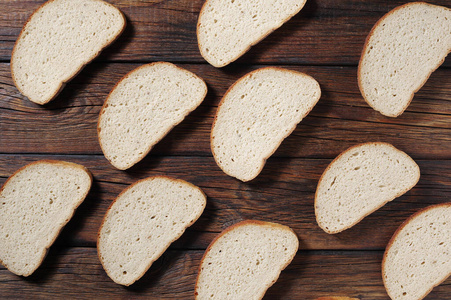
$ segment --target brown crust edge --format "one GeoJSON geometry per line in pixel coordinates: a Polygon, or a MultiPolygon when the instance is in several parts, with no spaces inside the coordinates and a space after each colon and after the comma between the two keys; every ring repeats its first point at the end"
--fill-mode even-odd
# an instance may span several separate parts
{"type": "Polygon", "coordinates": [[[286,18],[276,27],[272,29],[265,34],[259,39],[251,44],[241,52],[238,56],[227,62],[220,64],[214,64],[208,59],[203,50],[203,48],[199,42],[199,34],[200,20],[203,15],[206,12],[204,11],[209,0],[206,0],[202,7],[200,11],[196,28],[197,43],[201,55],[208,63],[217,68],[221,68],[235,61],[247,52],[254,46],[259,43],[267,37],[273,32],[277,30],[287,22],[293,17],[301,11],[307,1],[308,0],[302,0],[303,2],[298,10],[294,13],[290,15],[286,18]]]}
{"type": "Polygon", "coordinates": [[[279,67],[263,67],[250,72],[244,75],[231,85],[223,96],[219,104],[215,114],[210,133],[210,148],[212,152],[214,159],[216,163],[221,169],[224,173],[230,176],[238,179],[244,182],[250,181],[256,178],[260,174],[264,167],[268,158],[269,158],[275,153],[282,143],[296,128],[302,121],[313,109],[321,98],[321,88],[317,80],[311,76],[305,73],[279,67]],[[280,141],[277,145],[272,153],[266,157],[263,157],[263,161],[259,169],[257,174],[253,177],[249,179],[242,179],[230,174],[225,171],[217,159],[213,147],[213,135],[214,129],[216,125],[218,115],[223,103],[231,90],[243,80],[252,75],[256,73],[265,70],[274,70],[295,73],[296,75],[300,75],[311,78],[318,84],[319,94],[313,106],[302,117],[301,121],[297,122],[287,133],[280,141]]]}
{"type": "Polygon", "coordinates": [[[55,99],[64,88],[67,82],[71,81],[74,78],[83,70],[86,65],[92,62],[95,58],[99,56],[101,52],[117,40],[124,31],[127,25],[125,16],[118,8],[111,4],[105,1],[101,0],[93,0],[99,2],[103,2],[108,5],[116,9],[119,13],[122,18],[123,24],[121,30],[108,42],[91,58],[84,64],[80,66],[76,72],[67,80],[60,83],[59,88],[53,95],[44,102],[40,103],[33,100],[26,95],[20,88],[16,82],[15,77],[13,70],[13,59],[18,41],[21,37],[27,24],[28,24],[34,15],[48,4],[59,0],[49,0],[38,7],[28,18],[23,26],[15,43],[12,52],[10,62],[10,71],[13,83],[20,93],[26,97],[32,102],[40,105],[44,105],[55,99]]]}
{"type": "Polygon", "coordinates": [[[207,201],[207,196],[202,189],[195,185],[191,183],[184,180],[162,175],[158,175],[154,176],[151,176],[137,181],[133,183],[120,192],[118,196],[112,201],[102,219],[101,224],[97,233],[97,242],[96,240],[97,255],[102,266],[109,278],[113,280],[115,283],[126,286],[130,286],[141,278],[149,269],[156,260],[150,261],[147,267],[142,274],[141,274],[132,282],[128,284],[119,283],[112,278],[105,267],[102,260],[99,245],[100,241],[100,234],[103,227],[106,219],[110,212],[112,207],[121,196],[128,190],[132,188],[136,185],[142,182],[159,178],[168,180],[190,186],[191,187],[200,191],[204,197],[203,207],[198,216],[195,217],[192,222],[187,225],[182,233],[171,241],[167,245],[161,252],[158,256],[157,259],[167,250],[172,243],[180,238],[184,234],[185,230],[194,224],[200,217],[205,209],[207,201]]]}
{"type": "MultiPolygon", "coordinates": [[[[443,203],[429,206],[419,210],[405,220],[397,229],[388,243],[385,251],[383,257],[381,267],[382,278],[384,286],[388,295],[388,291],[386,287],[386,282],[384,274],[385,274],[385,264],[387,255],[393,243],[396,239],[399,233],[414,219],[420,215],[429,211],[429,210],[441,207],[451,207],[451,202],[443,203]]],[[[427,292],[418,299],[422,299],[428,295],[434,288],[442,283],[451,275],[451,271],[441,282],[436,285],[432,286],[427,292]]],[[[390,298],[393,298],[390,296],[389,294],[390,298]]]]}
{"type": "Polygon", "coordinates": [[[72,218],[80,204],[84,201],[90,190],[92,186],[93,178],[92,174],[87,168],[82,165],[70,162],[54,160],[45,159],[30,163],[20,168],[11,175],[5,182],[0,189],[0,195],[4,189],[7,185],[11,178],[12,178],[24,170],[33,165],[44,163],[45,164],[52,164],[63,165],[74,168],[80,169],[86,172],[90,179],[90,185],[86,192],[79,202],[75,203],[74,208],[72,213],[69,217],[63,224],[60,229],[51,240],[45,249],[37,266],[33,270],[28,273],[22,274],[18,274],[10,270],[8,266],[4,262],[0,260],[0,264],[4,266],[11,272],[17,275],[26,277],[30,275],[39,268],[42,263],[47,255],[50,247],[51,247],[65,226],[72,218]]]}
{"type": "Polygon", "coordinates": [[[256,220],[245,220],[234,224],[225,229],[214,238],[205,251],[200,262],[198,269],[198,274],[196,280],[194,291],[194,298],[198,300],[197,288],[198,290],[198,282],[201,271],[202,266],[205,258],[210,251],[212,247],[216,242],[218,240],[227,233],[232,231],[238,227],[249,225],[255,225],[262,226],[275,227],[290,231],[296,238],[297,244],[297,249],[287,263],[281,267],[278,276],[274,279],[272,283],[269,284],[260,296],[261,299],[268,289],[277,281],[279,277],[281,272],[290,264],[296,255],[299,248],[299,239],[294,231],[290,227],[276,223],[256,220]]]}
{"type": "MultiPolygon", "coordinates": [[[[435,5],[419,1],[421,2],[412,2],[404,4],[394,8],[379,19],[372,28],[365,41],[359,62],[358,66],[357,75],[358,86],[361,94],[365,101],[369,106],[383,115],[389,117],[397,117],[401,115],[407,108],[409,106],[415,95],[424,85],[428,80],[433,72],[439,68],[443,63],[446,59],[447,55],[440,61],[426,77],[419,87],[419,88],[412,92],[410,99],[406,104],[400,113],[391,115],[382,113],[374,108],[369,102],[364,93],[361,75],[361,64],[363,60],[366,53],[369,41],[372,37],[375,30],[387,17],[401,9],[412,5],[416,5],[420,4],[425,5],[437,7],[448,8],[443,6],[435,5]]],[[[448,54],[451,50],[451,49],[448,49],[448,54]]]]}
{"type": "Polygon", "coordinates": [[[327,166],[325,170],[322,174],[318,182],[317,188],[315,192],[314,204],[315,214],[315,218],[318,225],[322,230],[329,234],[335,234],[346,230],[356,225],[366,217],[379,209],[389,202],[390,202],[406,193],[408,191],[412,189],[418,182],[420,178],[421,173],[418,165],[408,154],[403,151],[398,149],[391,144],[384,142],[368,142],[366,143],[361,143],[350,147],[342,152],[327,166]],[[418,176],[415,182],[411,187],[404,190],[399,193],[391,199],[383,203],[377,208],[361,217],[360,219],[349,226],[346,227],[341,230],[335,231],[328,230],[321,225],[318,219],[318,214],[316,209],[316,205],[318,196],[318,189],[322,181],[324,176],[336,162],[339,159],[346,153],[364,145],[385,145],[395,149],[397,151],[401,152],[405,155],[417,166],[418,172],[418,176]]]}
{"type": "Polygon", "coordinates": [[[188,115],[199,107],[205,99],[208,92],[208,88],[206,82],[200,77],[194,73],[169,62],[160,61],[142,65],[130,71],[121,78],[114,86],[111,90],[106,99],[100,111],[99,116],[97,123],[97,134],[99,143],[102,151],[106,159],[115,167],[120,170],[126,170],[130,168],[141,161],[145,157],[146,157],[156,144],[158,144],[161,140],[161,139],[154,143],[150,145],[146,151],[143,151],[143,154],[135,161],[124,168],[120,168],[113,164],[105,155],[105,150],[100,137],[100,130],[101,132],[100,121],[101,119],[109,99],[113,91],[115,91],[118,86],[123,80],[127,78],[139,69],[149,67],[154,65],[163,64],[167,64],[175,67],[178,69],[188,73],[198,79],[202,82],[205,88],[205,92],[197,105],[186,113],[183,118],[180,122],[176,123],[165,132],[162,139],[171,131],[185,119],[188,115]]]}

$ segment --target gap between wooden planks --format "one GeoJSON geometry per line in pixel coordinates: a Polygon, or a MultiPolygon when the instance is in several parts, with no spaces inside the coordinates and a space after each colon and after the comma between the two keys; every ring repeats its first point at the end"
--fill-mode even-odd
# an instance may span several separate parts
{"type": "Polygon", "coordinates": [[[124,188],[139,179],[154,175],[166,175],[186,180],[200,187],[208,196],[206,210],[200,218],[171,248],[184,249],[205,249],[214,237],[225,228],[244,219],[257,219],[276,222],[292,227],[299,237],[301,249],[321,249],[338,250],[342,249],[363,250],[383,250],[397,227],[409,216],[420,209],[432,204],[448,202],[451,191],[451,160],[432,160],[418,161],[422,173],[419,183],[405,195],[387,204],[352,228],[338,235],[328,235],[316,225],[313,202],[318,180],[326,166],[330,163],[330,159],[270,158],[263,171],[257,179],[249,183],[242,183],[223,174],[211,157],[196,157],[174,156],[148,157],[139,165],[126,172],[115,170],[102,155],[77,155],[73,156],[61,155],[0,155],[0,184],[21,166],[30,162],[47,158],[65,160],[81,164],[88,167],[94,175],[94,184],[90,193],[58,240],[59,245],[76,246],[95,246],[97,231],[109,205],[124,188]]]}
{"type": "MultiPolygon", "coordinates": [[[[235,63],[260,64],[311,64],[334,65],[357,65],[365,38],[377,20],[394,8],[407,2],[403,0],[384,1],[376,0],[371,1],[339,0],[308,0],[302,10],[274,33],[270,35],[235,63]]],[[[172,62],[205,63],[198,50],[196,35],[197,18],[204,0],[173,0],[169,1],[153,0],[144,1],[132,0],[110,0],[109,2],[116,6],[126,15],[128,24],[124,34],[101,54],[97,61],[132,61],[149,62],[163,59],[172,62]]],[[[16,38],[29,15],[45,1],[41,0],[13,1],[0,0],[0,6],[8,12],[0,15],[0,61],[8,61],[16,38]]],[[[431,0],[427,3],[449,6],[449,0],[431,0]]],[[[444,65],[450,66],[451,62],[448,58],[444,65]]]]}
{"type": "MultiPolygon", "coordinates": [[[[194,294],[194,287],[197,274],[197,269],[204,251],[194,250],[188,251],[168,250],[162,256],[139,281],[130,287],[120,287],[108,278],[98,261],[96,248],[63,248],[53,247],[48,258],[44,262],[42,266],[31,276],[25,279],[19,277],[0,267],[0,282],[7,283],[7,287],[2,289],[2,297],[17,297],[20,290],[20,297],[29,298],[60,299],[65,297],[70,298],[92,298],[94,294],[97,299],[139,298],[154,299],[192,299],[194,294]]],[[[264,299],[315,299],[320,296],[343,295],[374,300],[389,299],[383,286],[380,268],[383,252],[379,251],[300,251],[292,262],[281,274],[280,278],[267,292],[264,299]]],[[[426,299],[448,299],[450,278],[441,285],[435,288],[426,299]]]]}
{"type": "MultiPolygon", "coordinates": [[[[415,96],[407,111],[398,118],[387,118],[370,108],[361,97],[357,84],[355,67],[293,66],[285,66],[291,69],[306,72],[318,80],[322,89],[322,97],[311,113],[298,125],[296,129],[282,144],[274,156],[279,157],[299,157],[332,158],[352,145],[368,141],[383,141],[391,143],[416,159],[451,159],[451,101],[448,96],[451,92],[450,69],[440,69],[433,73],[429,81],[415,96]]],[[[82,73],[69,83],[60,95],[47,106],[42,107],[32,103],[22,96],[13,85],[9,72],[9,64],[0,64],[0,111],[2,139],[0,146],[0,153],[53,153],[76,154],[101,154],[97,137],[96,126],[101,106],[115,83],[129,71],[141,64],[93,64],[88,66],[82,73]]],[[[151,155],[180,155],[211,156],[209,139],[212,122],[221,97],[232,83],[247,72],[262,66],[236,66],[227,70],[219,70],[203,64],[199,65],[182,65],[207,80],[209,91],[207,97],[201,106],[192,113],[152,150],[151,155]]]]}

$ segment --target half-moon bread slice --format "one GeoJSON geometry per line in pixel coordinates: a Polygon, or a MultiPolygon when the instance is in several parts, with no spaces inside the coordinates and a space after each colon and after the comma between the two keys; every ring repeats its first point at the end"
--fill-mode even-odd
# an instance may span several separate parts
{"type": "Polygon", "coordinates": [[[200,13],[197,26],[197,31],[198,43],[201,54],[210,64],[216,67],[222,67],[234,61],[244,54],[254,45],[261,41],[272,32],[281,26],[302,9],[307,0],[268,0],[264,1],[258,0],[207,0],[204,4],[200,13]]]}
{"type": "Polygon", "coordinates": [[[160,257],[173,241],[177,240],[184,232],[191,225],[200,217],[206,205],[206,196],[199,188],[185,181],[161,176],[157,176],[141,180],[126,188],[117,198],[110,207],[105,216],[99,232],[97,245],[99,258],[108,276],[115,282],[122,285],[129,286],[142,277],[156,259],[160,257]]]}
{"type": "Polygon", "coordinates": [[[24,276],[29,276],[38,268],[46,256],[48,249],[56,239],[62,229],[72,217],[76,209],[83,201],[89,192],[92,182],[92,176],[86,168],[80,165],[62,161],[42,160],[27,165],[15,172],[5,183],[0,191],[0,262],[13,273],[24,276]]]}
{"type": "Polygon", "coordinates": [[[99,0],[50,0],[37,9],[31,16],[23,28],[16,42],[11,59],[11,71],[14,82],[19,91],[31,101],[41,105],[47,103],[57,96],[67,82],[77,75],[85,65],[99,55],[102,50],[113,42],[122,32],[126,24],[125,18],[119,10],[109,3],[99,0]]]}
{"type": "Polygon", "coordinates": [[[106,100],[100,113],[98,124],[98,134],[101,147],[106,158],[117,168],[123,170],[128,169],[145,157],[152,148],[156,144],[174,127],[181,122],[188,114],[199,106],[207,94],[207,87],[204,81],[193,73],[166,62],[158,62],[144,65],[132,71],[119,81],[106,100]]]}
{"type": "Polygon", "coordinates": [[[285,138],[290,135],[297,125],[312,109],[320,98],[321,92],[318,82],[307,74],[280,68],[269,67],[256,70],[244,76],[231,86],[224,96],[219,105],[212,129],[211,136],[211,148],[215,159],[218,165],[225,173],[242,181],[248,181],[254,179],[261,171],[267,159],[274,153],[285,138]]]}
{"type": "Polygon", "coordinates": [[[398,7],[388,13],[375,24],[366,41],[359,64],[358,79],[360,90],[367,103],[374,109],[386,116],[395,117],[403,113],[410,103],[416,92],[424,85],[431,74],[444,62],[445,58],[451,50],[451,9],[422,2],[413,2],[398,7]]]}
{"type": "Polygon", "coordinates": [[[395,233],[387,246],[382,264],[382,274],[385,287],[391,299],[396,300],[418,300],[422,299],[437,286],[448,278],[451,274],[451,203],[446,203],[428,207],[416,213],[406,220],[395,233]]]}
{"type": "Polygon", "coordinates": [[[263,298],[266,290],[276,282],[282,270],[286,268],[295,256],[299,246],[299,242],[297,236],[289,227],[269,222],[246,220],[231,226],[214,239],[207,249],[202,259],[195,288],[195,298],[200,300],[205,299],[214,299],[247,300],[263,298]]]}
{"type": "Polygon", "coordinates": [[[331,234],[340,232],[353,226],[359,222],[365,217],[389,202],[405,193],[416,185],[420,177],[420,170],[414,160],[405,153],[386,143],[375,142],[362,144],[349,148],[338,156],[325,170],[319,181],[315,197],[315,212],[318,225],[326,232],[331,234]]]}

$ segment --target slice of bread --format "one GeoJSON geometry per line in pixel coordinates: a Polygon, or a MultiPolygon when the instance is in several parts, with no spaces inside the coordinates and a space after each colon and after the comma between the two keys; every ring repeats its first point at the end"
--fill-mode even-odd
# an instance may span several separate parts
{"type": "Polygon", "coordinates": [[[318,82],[306,74],[280,68],[268,67],[256,70],[244,76],[231,86],[224,96],[219,105],[212,129],[211,138],[211,149],[218,166],[227,174],[243,181],[253,180],[261,171],[266,161],[277,149],[283,140],[292,133],[296,126],[312,109],[320,98],[321,92],[318,82]]]}
{"type": "Polygon", "coordinates": [[[375,143],[366,143],[351,147],[339,155],[325,170],[319,181],[315,197],[315,212],[318,225],[326,232],[330,234],[338,233],[355,225],[365,217],[406,192],[416,185],[420,177],[420,169],[413,159],[405,153],[386,143],[377,142],[375,143]]]}
{"type": "Polygon", "coordinates": [[[358,81],[361,92],[367,103],[374,109],[386,116],[395,117],[403,113],[410,103],[415,94],[425,83],[431,74],[444,62],[445,58],[451,50],[451,9],[422,2],[413,2],[398,7],[391,11],[379,20],[374,26],[366,40],[361,57],[358,70],[358,81]]]}
{"type": "Polygon", "coordinates": [[[92,182],[92,176],[86,168],[80,165],[61,161],[43,160],[26,165],[14,173],[5,183],[0,191],[0,262],[10,271],[18,275],[29,276],[38,268],[46,256],[48,249],[53,243],[62,229],[71,218],[77,208],[83,201],[89,192],[92,182]]]}
{"type": "Polygon", "coordinates": [[[173,241],[177,240],[184,232],[191,225],[200,217],[206,205],[206,196],[199,188],[185,181],[161,176],[157,176],[138,181],[123,191],[112,204],[108,210],[99,231],[97,245],[99,258],[108,276],[115,282],[122,285],[129,286],[142,277],[156,259],[160,257],[173,241]]]}
{"type": "Polygon", "coordinates": [[[434,287],[438,285],[451,275],[451,203],[445,203],[428,207],[413,215],[405,221],[395,233],[388,245],[385,252],[382,264],[382,274],[385,287],[391,299],[395,300],[416,300],[423,299],[434,287]]]}
{"type": "Polygon", "coordinates": [[[235,224],[223,231],[208,247],[202,259],[195,288],[195,299],[247,299],[262,299],[266,290],[276,282],[282,270],[288,266],[296,254],[299,244],[297,236],[289,227],[273,223],[249,220],[235,224]]]}
{"type": "Polygon", "coordinates": [[[123,170],[128,169],[145,157],[152,148],[156,144],[174,127],[182,121],[192,111],[200,105],[207,93],[207,87],[204,81],[193,73],[166,62],[159,62],[142,66],[132,71],[119,81],[106,100],[100,113],[98,124],[98,134],[101,147],[106,158],[117,168],[123,170]]]}
{"type": "Polygon", "coordinates": [[[272,32],[281,26],[302,9],[307,0],[268,0],[264,1],[254,0],[234,0],[230,1],[216,0],[207,0],[203,6],[199,16],[197,27],[197,35],[199,48],[202,56],[212,65],[216,67],[222,67],[234,61],[244,54],[254,45],[261,41],[272,32]]]}
{"type": "Polygon", "coordinates": [[[103,49],[114,41],[122,32],[126,24],[125,18],[119,10],[109,3],[99,0],[50,0],[37,9],[26,22],[16,42],[11,59],[11,73],[16,86],[23,95],[33,102],[43,105],[55,98],[67,82],[77,75],[85,65],[98,56],[103,49]]]}

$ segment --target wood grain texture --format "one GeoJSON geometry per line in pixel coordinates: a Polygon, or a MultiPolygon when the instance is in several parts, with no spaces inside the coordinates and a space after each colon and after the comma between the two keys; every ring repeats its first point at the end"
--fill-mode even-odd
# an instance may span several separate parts
{"type": "MultiPolygon", "coordinates": [[[[407,2],[399,0],[394,1],[370,0],[363,1],[355,0],[309,0],[301,11],[288,22],[253,48],[236,63],[257,64],[263,63],[272,64],[326,64],[357,65],[366,37],[377,20],[390,10],[407,2]]],[[[201,56],[197,46],[196,29],[197,18],[204,0],[172,0],[168,1],[156,0],[145,1],[133,0],[109,0],[125,14],[128,24],[123,36],[98,58],[99,61],[144,61],[167,60],[173,62],[187,62],[194,63],[205,62],[201,56]]],[[[29,15],[45,1],[41,0],[24,0],[20,1],[0,0],[0,7],[9,12],[0,15],[0,60],[9,60],[14,43],[29,15]]],[[[449,6],[449,0],[432,0],[428,3],[449,6]]],[[[449,58],[444,64],[450,66],[449,58]]]]}
{"type": "Polygon", "coordinates": [[[200,187],[208,196],[206,210],[196,223],[171,247],[177,249],[205,249],[215,236],[230,225],[245,219],[256,219],[280,223],[291,227],[301,239],[301,249],[319,249],[382,250],[400,224],[409,216],[420,209],[432,204],[448,202],[451,191],[451,161],[418,161],[421,171],[421,180],[411,191],[380,209],[352,228],[336,235],[325,234],[316,224],[313,204],[317,183],[321,175],[331,160],[319,159],[298,159],[274,158],[269,160],[261,175],[249,183],[243,183],[224,174],[216,165],[211,157],[159,157],[155,159],[146,159],[142,165],[134,167],[126,172],[119,171],[108,165],[103,157],[91,156],[34,156],[0,155],[0,182],[6,180],[16,169],[30,162],[46,158],[66,160],[88,166],[94,177],[93,188],[85,201],[80,207],[58,241],[61,245],[74,246],[84,245],[95,246],[97,232],[107,208],[120,192],[136,180],[155,175],[166,175],[188,181],[200,187]]]}
{"type": "MultiPolygon", "coordinates": [[[[97,257],[96,249],[90,248],[62,248],[54,247],[40,268],[30,277],[25,279],[15,276],[0,266],[0,282],[7,283],[7,288],[2,288],[2,297],[16,297],[19,289],[21,297],[28,298],[60,299],[65,297],[83,299],[89,298],[108,299],[144,298],[149,299],[192,299],[197,272],[203,252],[198,250],[186,251],[169,250],[165,252],[161,258],[155,262],[148,272],[136,283],[130,287],[125,288],[114,283],[104,272],[97,257]]],[[[280,278],[268,291],[264,299],[315,299],[322,296],[336,295],[354,297],[364,300],[383,300],[388,299],[382,281],[380,266],[383,252],[379,251],[304,251],[300,250],[293,261],[281,274],[280,278]]],[[[442,299],[447,299],[449,292],[450,278],[441,285],[433,290],[425,300],[442,299]]]]}
{"type": "MultiPolygon", "coordinates": [[[[15,88],[11,79],[9,61],[14,43],[26,19],[45,0],[0,0],[0,185],[22,165],[41,159],[59,159],[82,164],[92,170],[94,181],[91,192],[62,232],[40,268],[29,278],[19,278],[0,266],[0,298],[81,299],[192,299],[197,269],[204,250],[219,232],[244,218],[277,222],[292,227],[300,239],[300,251],[273,287],[268,290],[265,299],[315,299],[322,296],[347,296],[367,300],[388,299],[381,278],[381,262],[384,248],[399,225],[413,213],[429,205],[451,201],[451,59],[447,59],[416,95],[407,110],[399,118],[388,118],[371,109],[362,98],[357,85],[357,66],[365,38],[376,21],[393,8],[406,2],[399,0],[309,0],[301,12],[234,63],[222,69],[217,69],[207,64],[199,54],[195,32],[198,14],[204,0],[106,0],[122,10],[127,18],[128,25],[123,35],[71,81],[54,101],[42,107],[29,101],[15,88]],[[261,174],[250,183],[243,183],[224,174],[215,163],[210,151],[209,134],[219,101],[231,84],[248,72],[268,65],[279,66],[306,73],[314,77],[321,85],[322,97],[317,105],[268,161],[261,174]],[[197,222],[165,252],[140,281],[128,288],[116,285],[105,274],[97,257],[95,246],[97,231],[108,206],[122,190],[135,181],[153,175],[166,175],[186,180],[201,187],[208,197],[206,210],[197,222]],[[128,72],[145,63],[156,61],[174,62],[204,78],[210,90],[205,101],[152,150],[146,158],[128,171],[118,171],[103,157],[97,140],[96,125],[101,106],[115,83],[128,72]],[[412,190],[372,214],[352,228],[336,235],[327,235],[316,225],[313,203],[317,183],[326,166],[341,152],[351,146],[368,141],[389,142],[410,155],[420,164],[421,180],[412,190]]],[[[451,294],[451,278],[428,295],[427,300],[448,300],[451,294]]],[[[428,3],[451,7],[451,0],[433,0],[428,3]]]]}
{"type": "MultiPolygon", "coordinates": [[[[450,69],[440,69],[434,73],[426,84],[417,94],[405,113],[397,118],[388,118],[375,111],[367,105],[360,94],[357,84],[355,67],[290,66],[287,68],[307,73],[319,81],[322,91],[322,97],[314,109],[282,144],[274,156],[281,157],[334,157],[344,150],[355,144],[370,141],[381,141],[388,142],[407,152],[415,159],[449,159],[451,154],[451,101],[449,97],[451,90],[450,69]],[[411,147],[414,140],[416,147],[411,147]]],[[[89,66],[67,86],[59,96],[47,106],[42,107],[30,102],[17,91],[10,77],[8,64],[0,64],[0,130],[1,134],[0,153],[46,153],[101,154],[97,137],[96,126],[101,106],[115,83],[127,73],[142,64],[94,64],[89,66]]],[[[185,155],[210,156],[210,131],[218,103],[231,84],[246,73],[262,66],[233,67],[226,71],[216,69],[207,65],[190,65],[180,65],[195,73],[206,80],[209,90],[207,97],[201,106],[191,114],[151,151],[150,155],[185,155]]]]}

